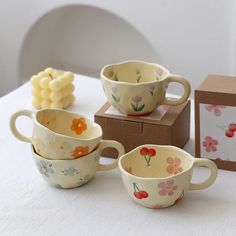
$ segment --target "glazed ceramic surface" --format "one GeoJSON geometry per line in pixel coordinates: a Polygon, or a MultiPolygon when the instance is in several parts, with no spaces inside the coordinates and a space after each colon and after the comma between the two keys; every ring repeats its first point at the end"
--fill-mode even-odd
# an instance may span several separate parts
{"type": "Polygon", "coordinates": [[[85,117],[79,114],[63,110],[51,109],[44,109],[37,112],[36,113],[28,110],[21,110],[12,115],[10,123],[11,129],[16,138],[20,139],[22,141],[28,142],[33,144],[37,152],[42,156],[48,159],[75,159],[81,156],[86,155],[95,149],[99,143],[102,137],[102,131],[101,127],[97,124],[89,120],[85,117]],[[27,137],[23,135],[17,130],[16,125],[16,119],[21,116],[25,116],[30,117],[33,121],[33,128],[32,137],[27,137]]]}
{"type": "Polygon", "coordinates": [[[189,190],[195,190],[207,188],[215,181],[217,174],[217,168],[214,162],[207,159],[201,159],[195,158],[183,150],[173,146],[143,145],[122,156],[119,160],[119,169],[120,167],[123,182],[126,189],[131,198],[140,205],[151,208],[162,208],[171,206],[177,203],[185,194],[189,190]],[[211,173],[208,179],[201,183],[197,184],[191,183],[193,168],[197,166],[204,166],[210,168],[211,173]]]}
{"type": "Polygon", "coordinates": [[[105,94],[109,102],[123,113],[131,115],[138,115],[150,113],[160,105],[164,104],[169,105],[178,105],[184,103],[188,99],[191,90],[189,82],[185,79],[179,76],[171,74],[169,71],[162,66],[157,64],[148,63],[140,61],[128,61],[120,64],[106,65],[101,72],[101,80],[105,94]],[[169,83],[176,82],[181,84],[184,88],[184,93],[182,97],[176,100],[171,100],[166,97],[166,90],[169,83]]]}
{"type": "Polygon", "coordinates": [[[92,152],[85,156],[80,157],[74,160],[51,160],[44,158],[37,154],[32,144],[31,149],[36,166],[42,176],[46,182],[55,187],[62,188],[73,188],[78,187],[88,182],[95,175],[96,171],[103,171],[110,170],[116,168],[118,164],[117,165],[118,160],[110,164],[105,165],[99,163],[101,153],[104,148],[109,147],[114,147],[118,152],[118,157],[124,154],[124,149],[122,145],[118,142],[109,140],[102,140],[98,148],[92,152]]]}

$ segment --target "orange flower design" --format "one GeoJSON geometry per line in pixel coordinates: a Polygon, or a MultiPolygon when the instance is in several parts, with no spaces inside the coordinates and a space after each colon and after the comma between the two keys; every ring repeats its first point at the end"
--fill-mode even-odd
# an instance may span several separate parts
{"type": "Polygon", "coordinates": [[[76,134],[80,134],[87,129],[87,125],[84,118],[76,118],[72,120],[71,130],[76,132],[76,134]]]}
{"type": "Polygon", "coordinates": [[[72,157],[75,159],[88,154],[89,148],[90,147],[86,147],[78,146],[72,151],[72,157]]]}

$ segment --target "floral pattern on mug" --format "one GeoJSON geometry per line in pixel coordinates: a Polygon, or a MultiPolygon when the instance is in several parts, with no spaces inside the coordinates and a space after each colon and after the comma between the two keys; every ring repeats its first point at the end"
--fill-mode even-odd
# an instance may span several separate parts
{"type": "Polygon", "coordinates": [[[83,178],[79,178],[81,179],[77,182],[77,184],[75,185],[80,186],[87,183],[91,178],[91,176],[87,174],[87,176],[86,174],[83,178]]]}
{"type": "Polygon", "coordinates": [[[117,73],[115,73],[113,67],[111,67],[107,68],[107,70],[105,72],[105,76],[106,76],[110,79],[114,80],[115,81],[119,81],[118,78],[117,73]]]}
{"type": "Polygon", "coordinates": [[[227,107],[223,105],[219,105],[207,104],[209,105],[205,105],[206,110],[213,113],[215,116],[221,116],[222,112],[221,109],[223,109],[227,107]]]}
{"type": "Polygon", "coordinates": [[[113,67],[108,67],[110,68],[107,68],[106,72],[106,76],[109,78],[112,78],[114,74],[114,72],[113,67]]]}
{"type": "Polygon", "coordinates": [[[150,162],[151,158],[152,157],[156,155],[156,153],[155,149],[151,149],[144,147],[140,149],[140,152],[141,156],[144,156],[146,162],[146,166],[150,166],[150,162]]]}
{"type": "Polygon", "coordinates": [[[128,173],[132,174],[133,171],[131,167],[125,167],[125,169],[128,173]]]}
{"type": "Polygon", "coordinates": [[[142,76],[140,70],[141,69],[136,69],[136,73],[137,77],[136,79],[137,83],[139,83],[141,78],[142,78],[142,76]]]}
{"type": "Polygon", "coordinates": [[[132,101],[135,103],[131,103],[131,105],[134,111],[138,112],[142,110],[145,106],[145,104],[140,105],[139,103],[142,101],[142,97],[140,96],[136,96],[132,97],[132,101]]]}
{"type": "Polygon", "coordinates": [[[72,152],[71,156],[75,159],[76,159],[82,156],[87,155],[89,151],[89,147],[85,146],[87,147],[79,146],[77,146],[72,152]]]}
{"type": "Polygon", "coordinates": [[[167,160],[167,165],[168,163],[167,169],[166,169],[169,174],[177,174],[183,171],[183,168],[181,166],[181,159],[177,157],[171,158],[173,157],[168,157],[167,160]]]}
{"type": "Polygon", "coordinates": [[[149,90],[150,95],[153,96],[154,94],[155,86],[151,86],[149,90]]]}
{"type": "Polygon", "coordinates": [[[74,176],[80,173],[73,167],[70,167],[70,168],[62,170],[62,172],[64,175],[65,176],[74,176]]]}
{"type": "Polygon", "coordinates": [[[133,183],[134,193],[133,193],[136,198],[139,199],[148,198],[149,194],[145,191],[144,190],[140,190],[137,184],[138,183],[133,183]]]}
{"type": "Polygon", "coordinates": [[[215,139],[214,139],[210,136],[206,136],[205,139],[202,144],[205,149],[207,152],[212,152],[210,151],[215,152],[217,151],[217,147],[216,146],[218,145],[218,141],[215,139]]]}
{"type": "Polygon", "coordinates": [[[73,131],[78,135],[79,135],[84,131],[87,129],[87,125],[85,119],[81,117],[82,118],[75,118],[72,120],[71,129],[73,131]]]}
{"type": "Polygon", "coordinates": [[[158,184],[159,192],[158,192],[160,196],[170,196],[174,194],[174,192],[179,188],[177,187],[179,186],[175,185],[175,181],[173,180],[168,180],[164,182],[162,182],[158,184]]]}
{"type": "Polygon", "coordinates": [[[52,167],[52,164],[47,161],[42,161],[42,160],[38,162],[37,161],[37,165],[38,169],[42,175],[46,176],[47,177],[48,177],[55,172],[53,171],[52,167]]]}
{"type": "Polygon", "coordinates": [[[112,97],[115,102],[118,103],[120,102],[120,98],[117,94],[117,87],[112,87],[112,97]]]}

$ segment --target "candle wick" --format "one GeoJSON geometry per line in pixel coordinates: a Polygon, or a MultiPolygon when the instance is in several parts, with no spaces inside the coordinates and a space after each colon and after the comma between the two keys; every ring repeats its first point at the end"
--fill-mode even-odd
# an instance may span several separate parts
{"type": "Polygon", "coordinates": [[[49,78],[50,76],[52,80],[53,78],[53,77],[49,72],[49,78]]]}

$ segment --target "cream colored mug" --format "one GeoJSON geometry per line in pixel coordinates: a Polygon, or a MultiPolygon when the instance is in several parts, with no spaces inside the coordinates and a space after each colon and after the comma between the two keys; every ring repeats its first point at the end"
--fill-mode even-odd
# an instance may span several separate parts
{"type": "Polygon", "coordinates": [[[46,159],[37,154],[32,144],[31,149],[34,161],[38,170],[42,176],[45,181],[49,184],[55,187],[62,188],[73,188],[81,186],[89,181],[93,178],[97,171],[107,171],[116,168],[118,160],[116,160],[110,164],[102,164],[99,162],[102,150],[107,147],[111,147],[115,148],[118,152],[118,157],[124,154],[124,147],[119,143],[115,141],[109,140],[101,140],[99,147],[90,153],[86,155],[73,160],[52,160],[46,159]]]}
{"type": "Polygon", "coordinates": [[[172,74],[165,68],[163,66],[156,64],[139,61],[128,61],[117,64],[106,65],[102,70],[100,74],[104,92],[109,102],[123,113],[130,115],[141,115],[150,113],[155,110],[158,106],[163,104],[170,105],[178,105],[186,102],[190,94],[191,90],[190,84],[187,80],[180,76],[172,74]],[[175,82],[181,84],[184,89],[184,94],[178,99],[173,100],[166,97],[166,90],[170,82],[175,82]]]}
{"type": "Polygon", "coordinates": [[[76,113],[63,110],[51,109],[43,109],[36,112],[28,110],[21,110],[12,115],[10,122],[11,130],[15,137],[24,142],[32,143],[35,148],[37,153],[47,159],[74,159],[86,155],[94,150],[99,144],[102,138],[102,130],[100,126],[81,115],[76,113]],[[33,126],[32,137],[27,137],[19,132],[16,126],[16,120],[22,116],[30,117],[33,121],[33,126]]]}
{"type": "Polygon", "coordinates": [[[213,161],[201,158],[195,158],[181,149],[173,146],[147,145],[142,145],[127,153],[120,157],[118,165],[121,173],[123,183],[129,195],[134,201],[143,206],[151,208],[163,208],[171,206],[175,204],[190,190],[195,190],[204,189],[212,185],[216,178],[217,174],[217,166],[213,161]],[[191,183],[193,167],[203,166],[209,168],[211,172],[209,177],[201,183],[195,184],[191,183]]]}

